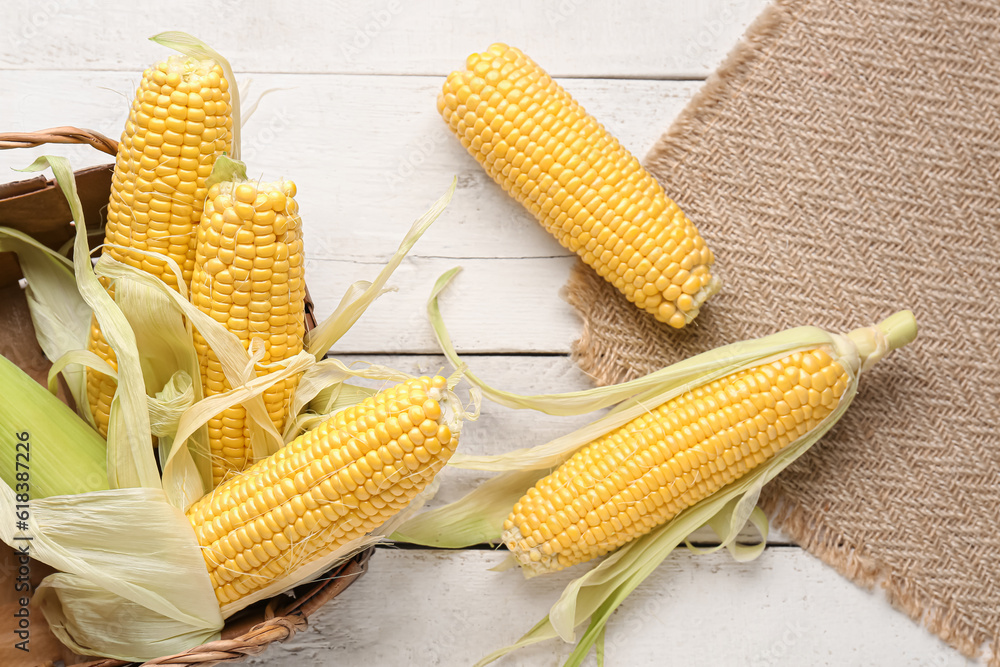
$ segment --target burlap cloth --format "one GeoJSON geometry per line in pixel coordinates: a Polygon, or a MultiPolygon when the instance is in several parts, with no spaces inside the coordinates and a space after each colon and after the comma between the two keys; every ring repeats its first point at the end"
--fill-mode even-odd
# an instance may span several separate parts
{"type": "Polygon", "coordinates": [[[838,332],[874,322],[901,308],[912,308],[921,327],[917,342],[888,358],[863,377],[858,398],[841,422],[806,456],[771,484],[762,503],[775,524],[802,546],[862,586],[883,585],[891,602],[970,657],[984,650],[1000,666],[1000,349],[1000,2],[910,0],[786,0],[768,8],[646,159],[646,164],[697,225],[715,253],[724,286],[689,328],[678,333],[638,310],[581,263],[567,287],[567,296],[584,317],[584,333],[574,348],[579,364],[602,384],[629,379],[715,346],[810,323],[838,332]]]}

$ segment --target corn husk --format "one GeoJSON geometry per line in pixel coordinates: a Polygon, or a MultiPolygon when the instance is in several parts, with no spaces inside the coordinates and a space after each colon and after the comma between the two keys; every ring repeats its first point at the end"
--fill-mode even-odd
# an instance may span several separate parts
{"type": "MultiPolygon", "coordinates": [[[[0,227],[0,252],[13,252],[17,256],[26,284],[25,294],[37,339],[44,354],[50,359],[58,359],[68,352],[85,347],[89,330],[90,309],[77,289],[73,264],[63,256],[17,230],[0,227]]],[[[64,373],[68,389],[76,404],[85,403],[86,379],[82,369],[74,369],[64,373]]],[[[95,360],[105,363],[94,355],[95,360]]]]}
{"type": "MultiPolygon", "coordinates": [[[[10,397],[0,401],[0,479],[20,496],[20,503],[27,507],[27,501],[52,496],[108,489],[105,461],[105,442],[93,428],[75,416],[70,408],[6,358],[0,356],[0,384],[10,397]],[[67,442],[72,443],[72,447],[62,446],[67,442]]],[[[11,513],[9,519],[12,523],[17,516],[11,513]]]]}
{"type": "MultiPolygon", "coordinates": [[[[326,334],[307,351],[273,366],[268,374],[258,378],[254,370],[263,350],[258,344],[245,351],[237,338],[189,303],[185,295],[152,276],[105,256],[92,268],[74,175],[65,159],[47,156],[36,161],[31,170],[50,167],[69,204],[77,227],[74,263],[15,234],[1,235],[42,268],[25,270],[32,294],[29,303],[47,354],[60,357],[52,371],[78,381],[84,366],[108,371],[119,380],[107,446],[105,490],[32,500],[28,530],[14,531],[9,522],[0,527],[0,539],[16,548],[30,539],[31,555],[60,571],[44,580],[37,598],[49,624],[62,641],[77,652],[136,661],[182,651],[218,637],[225,618],[258,599],[275,595],[313,578],[389,534],[410,512],[402,513],[377,531],[277,580],[259,594],[219,609],[195,534],[182,510],[207,491],[208,444],[199,434],[210,417],[239,402],[252,414],[258,409],[267,454],[285,444],[285,434],[277,433],[263,409],[261,394],[276,381],[303,372],[303,382],[287,437],[368,395],[367,390],[349,383],[354,378],[394,380],[409,376],[383,367],[349,368],[333,359],[317,360],[384,289],[392,271],[448,203],[456,184],[413,226],[387,266],[372,283],[354,284],[338,310],[320,326],[326,334]],[[203,399],[199,374],[190,334],[195,325],[218,354],[233,390],[203,399]],[[119,358],[118,374],[83,349],[92,312],[119,358]],[[160,479],[150,436],[157,435],[163,475],[160,479]],[[97,276],[113,281],[117,298],[110,298],[97,276]]],[[[5,482],[0,485],[0,510],[12,517],[17,496],[5,482]]]]}
{"type": "MultiPolygon", "coordinates": [[[[477,664],[485,665],[516,649],[555,637],[577,645],[565,665],[580,666],[592,647],[601,646],[605,626],[611,614],[660,563],[694,531],[707,524],[720,537],[718,546],[708,549],[689,548],[700,554],[725,548],[739,561],[754,559],[763,551],[768,529],[766,517],[756,505],[762,487],[816,443],[842,415],[856,395],[859,375],[890,351],[911,342],[916,334],[916,324],[911,312],[902,311],[873,326],[839,336],[815,327],[800,327],[755,340],[744,341],[706,352],[628,383],[563,394],[524,396],[496,389],[470,371],[465,376],[489,398],[507,407],[537,410],[556,415],[574,415],[613,406],[608,413],[583,428],[545,444],[492,456],[455,455],[448,465],[501,473],[458,501],[414,517],[397,529],[393,539],[429,546],[453,548],[500,541],[503,521],[526,490],[588,443],[681,394],[735,372],[773,361],[795,352],[825,346],[846,371],[850,382],[836,410],[809,432],[798,438],[767,462],[638,539],[627,544],[568,585],[547,616],[517,642],[490,654],[477,664]],[[735,539],[747,523],[755,527],[762,537],[758,544],[737,544],[735,539]],[[586,624],[583,634],[577,640],[577,631],[586,624]]],[[[439,278],[428,304],[428,314],[442,349],[452,364],[463,365],[447,332],[436,300],[458,269],[453,269],[439,278]]]]}
{"type": "MultiPolygon", "coordinates": [[[[30,556],[61,571],[46,578],[34,595],[54,633],[68,646],[80,653],[110,655],[127,660],[140,660],[181,651],[217,637],[223,621],[193,530],[183,513],[168,503],[161,489],[129,488],[32,500],[28,530],[14,533],[8,521],[0,527],[0,539],[12,546],[23,545],[19,538],[30,537],[30,556]]],[[[10,512],[11,488],[0,485],[0,505],[5,512],[10,512]]]]}

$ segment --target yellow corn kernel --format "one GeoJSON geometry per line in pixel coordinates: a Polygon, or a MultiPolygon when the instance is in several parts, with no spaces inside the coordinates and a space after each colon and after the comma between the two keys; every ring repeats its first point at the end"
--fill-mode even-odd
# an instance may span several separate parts
{"type": "MultiPolygon", "coordinates": [[[[191,283],[191,302],[201,310],[226,326],[248,349],[254,338],[260,338],[266,348],[260,364],[271,364],[296,355],[303,350],[305,293],[301,223],[293,197],[295,186],[290,180],[273,183],[217,183],[209,189],[197,236],[196,255],[191,283]],[[241,273],[237,270],[244,262],[253,267],[262,259],[277,257],[282,257],[280,264],[272,261],[256,281],[253,268],[241,273]],[[238,217],[230,227],[223,221],[234,216],[238,217]]],[[[242,471],[253,461],[244,407],[236,405],[208,421],[213,484],[218,485],[228,475],[242,471]]],[[[231,387],[223,375],[221,363],[196,329],[194,339],[199,356],[204,394],[209,396],[228,391],[231,387]]],[[[298,374],[274,384],[263,395],[265,407],[276,429],[281,432],[299,378],[298,374]]],[[[263,366],[258,366],[258,376],[267,373],[263,366]]]]}
{"type": "Polygon", "coordinates": [[[710,270],[715,258],[692,223],[637,160],[544,71],[518,49],[495,43],[484,53],[470,55],[466,69],[450,74],[438,99],[438,110],[457,136],[493,179],[533,214],[546,229],[634,303],[671,327],[681,328],[695,318],[702,304],[721,286],[710,270]]]}

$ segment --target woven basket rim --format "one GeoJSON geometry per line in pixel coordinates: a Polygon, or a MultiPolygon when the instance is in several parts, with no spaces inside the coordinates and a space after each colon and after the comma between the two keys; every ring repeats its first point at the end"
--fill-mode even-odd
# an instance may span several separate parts
{"type": "Polygon", "coordinates": [[[264,620],[251,626],[236,637],[221,639],[198,646],[179,654],[161,657],[140,663],[106,659],[74,664],[67,667],[208,667],[225,662],[237,662],[261,653],[273,643],[279,643],[289,640],[308,627],[308,618],[329,601],[338,596],[367,571],[369,561],[376,548],[371,546],[324,573],[319,580],[294,588],[294,597],[281,606],[276,605],[282,598],[277,596],[267,601],[264,610],[264,620]]]}
{"type": "Polygon", "coordinates": [[[110,138],[97,131],[73,126],[60,126],[43,130],[0,133],[0,149],[29,148],[51,143],[70,144],[86,144],[112,156],[117,155],[118,141],[110,138]]]}

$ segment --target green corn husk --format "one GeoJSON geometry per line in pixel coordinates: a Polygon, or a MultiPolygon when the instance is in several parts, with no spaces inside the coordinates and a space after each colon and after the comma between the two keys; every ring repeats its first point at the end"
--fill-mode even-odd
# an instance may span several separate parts
{"type": "MultiPolygon", "coordinates": [[[[677,515],[674,519],[618,549],[585,574],[570,583],[545,617],[516,643],[489,654],[477,664],[485,665],[520,647],[557,637],[577,645],[565,665],[577,667],[595,645],[601,651],[605,626],[611,614],[660,563],[694,531],[707,524],[719,537],[720,545],[706,550],[690,549],[703,554],[725,548],[739,561],[750,560],[762,553],[767,534],[767,519],[756,505],[761,488],[806,451],[839,419],[855,396],[860,375],[889,352],[910,343],[916,336],[916,323],[911,311],[900,311],[873,327],[859,329],[845,335],[832,334],[815,327],[800,327],[759,339],[732,344],[706,352],[628,383],[566,394],[523,396],[496,389],[469,371],[465,376],[493,401],[512,408],[533,409],[556,415],[573,415],[614,406],[606,415],[583,428],[545,444],[493,456],[454,455],[448,465],[501,473],[456,502],[413,517],[399,528],[392,539],[434,547],[453,548],[501,541],[502,524],[513,506],[533,484],[569,458],[580,447],[689,390],[741,370],[770,362],[795,352],[826,346],[851,379],[837,409],[811,431],[789,444],[772,459],[677,515]],[[759,545],[736,544],[736,537],[749,522],[763,537],[759,545]],[[586,624],[586,630],[577,642],[577,629],[586,624]]],[[[444,352],[453,365],[463,365],[443,323],[436,299],[457,272],[457,268],[441,276],[428,303],[429,318],[444,352]]]]}
{"type": "Polygon", "coordinates": [[[0,477],[7,486],[33,500],[109,489],[105,465],[105,441],[92,428],[61,401],[7,359],[0,355],[0,383],[7,395],[0,403],[0,477]]]}

